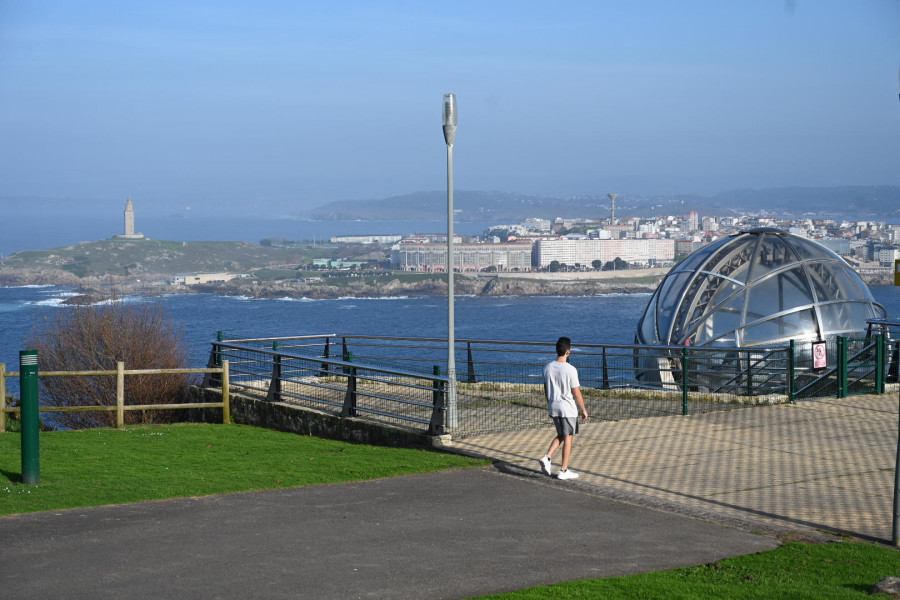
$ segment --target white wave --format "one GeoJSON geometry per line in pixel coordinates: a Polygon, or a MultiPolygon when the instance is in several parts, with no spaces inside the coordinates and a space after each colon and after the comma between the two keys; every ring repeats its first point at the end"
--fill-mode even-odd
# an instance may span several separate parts
{"type": "Polygon", "coordinates": [[[312,298],[302,297],[298,298],[290,297],[286,296],[286,297],[277,298],[276,301],[287,302],[303,302],[307,303],[312,302],[318,302],[322,300],[312,298]]]}
{"type": "Polygon", "coordinates": [[[636,292],[632,293],[626,292],[617,292],[613,293],[602,293],[594,294],[593,297],[640,297],[644,296],[648,297],[653,294],[650,292],[636,292]]]}
{"type": "Polygon", "coordinates": [[[30,288],[42,288],[57,287],[51,284],[26,284],[28,285],[12,286],[0,286],[0,287],[5,288],[11,289],[30,288]]]}
{"type": "Polygon", "coordinates": [[[29,301],[25,304],[37,306],[50,306],[54,307],[63,306],[68,306],[63,303],[65,299],[57,297],[44,300],[29,301]]]}

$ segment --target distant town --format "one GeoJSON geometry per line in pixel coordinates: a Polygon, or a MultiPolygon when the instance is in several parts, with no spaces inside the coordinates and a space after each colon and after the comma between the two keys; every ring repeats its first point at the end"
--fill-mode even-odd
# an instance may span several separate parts
{"type": "MultiPolygon", "coordinates": [[[[596,219],[554,219],[529,218],[519,223],[494,225],[479,236],[466,237],[454,235],[454,270],[461,273],[587,271],[668,267],[707,244],[734,233],[753,228],[777,228],[815,241],[828,248],[855,266],[877,269],[893,267],[895,259],[900,259],[900,225],[887,225],[883,222],[804,218],[796,219],[750,216],[702,216],[695,210],[685,214],[646,218],[640,217],[596,219]]],[[[427,273],[446,272],[447,234],[417,234],[407,235],[359,235],[333,236],[330,241],[335,244],[377,244],[385,249],[377,262],[393,270],[427,273]]],[[[325,269],[363,267],[377,257],[370,255],[369,261],[318,259],[315,266],[325,269]]],[[[281,239],[265,239],[261,244],[276,246],[295,244],[281,239]]]]}

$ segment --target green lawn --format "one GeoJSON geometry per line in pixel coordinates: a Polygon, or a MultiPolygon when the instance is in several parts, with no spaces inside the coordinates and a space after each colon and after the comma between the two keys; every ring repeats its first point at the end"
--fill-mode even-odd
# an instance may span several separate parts
{"type": "Polygon", "coordinates": [[[826,544],[790,543],[771,551],[739,557],[701,566],[630,576],[571,582],[481,598],[494,600],[647,599],[683,600],[694,599],[778,599],[807,600],[888,598],[884,595],[872,596],[868,594],[876,582],[887,576],[900,576],[900,551],[867,543],[839,542],[826,544]]]}
{"type": "Polygon", "coordinates": [[[372,479],[447,469],[487,465],[485,461],[440,452],[352,444],[240,425],[183,424],[170,426],[42,432],[40,436],[40,485],[21,485],[21,436],[17,433],[0,434],[0,515],[150,500],[372,479]]]}

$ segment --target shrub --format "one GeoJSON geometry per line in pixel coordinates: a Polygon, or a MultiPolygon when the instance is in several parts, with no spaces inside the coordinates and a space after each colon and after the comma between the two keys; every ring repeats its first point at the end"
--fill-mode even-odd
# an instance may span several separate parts
{"type": "MultiPolygon", "coordinates": [[[[51,318],[44,316],[26,342],[28,348],[37,350],[40,371],[56,371],[115,370],[117,361],[124,362],[126,370],[186,368],[188,353],[182,341],[182,333],[158,303],[134,304],[115,303],[102,306],[81,306],[59,311],[51,318]]],[[[43,376],[39,379],[41,404],[45,406],[64,407],[109,406],[116,405],[116,376],[43,376]]],[[[167,404],[183,402],[189,393],[190,377],[183,374],[156,374],[152,375],[128,375],[125,379],[125,405],[167,404]]],[[[84,428],[116,425],[115,411],[53,412],[53,422],[68,428],[84,428]]],[[[129,424],[169,423],[176,420],[179,411],[169,410],[125,411],[125,422],[129,424]]]]}

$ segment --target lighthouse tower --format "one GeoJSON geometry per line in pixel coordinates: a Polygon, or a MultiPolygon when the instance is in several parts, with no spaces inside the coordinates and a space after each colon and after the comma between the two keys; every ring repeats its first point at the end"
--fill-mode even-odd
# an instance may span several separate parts
{"type": "Polygon", "coordinates": [[[124,234],[117,235],[116,238],[133,239],[140,239],[144,238],[144,235],[140,233],[135,233],[135,216],[133,204],[131,197],[128,197],[124,214],[124,234]]]}
{"type": "Polygon", "coordinates": [[[128,196],[124,216],[124,225],[125,227],[124,234],[127,238],[135,235],[135,218],[133,204],[131,198],[128,196]]]}

